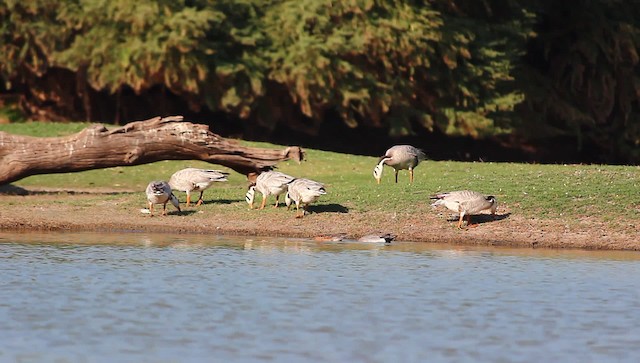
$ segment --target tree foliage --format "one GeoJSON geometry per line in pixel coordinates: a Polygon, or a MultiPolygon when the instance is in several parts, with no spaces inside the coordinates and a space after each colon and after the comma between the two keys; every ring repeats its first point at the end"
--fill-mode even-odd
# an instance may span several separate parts
{"type": "MultiPolygon", "coordinates": [[[[509,80],[510,54],[505,53],[504,41],[487,42],[494,26],[477,25],[466,14],[442,13],[426,1],[372,0],[335,1],[299,0],[192,1],[146,0],[136,1],[79,0],[71,1],[40,0],[26,3],[10,1],[0,8],[0,14],[12,25],[3,30],[4,65],[0,71],[9,88],[25,74],[39,78],[53,66],[71,71],[79,81],[94,90],[115,94],[125,87],[139,93],[159,85],[201,107],[224,111],[242,119],[252,120],[270,129],[280,122],[311,133],[318,129],[328,111],[336,113],[350,126],[389,127],[393,134],[408,134],[416,123],[428,128],[439,126],[449,133],[476,134],[494,131],[493,122],[486,116],[499,93],[497,83],[509,80]]],[[[81,86],[69,92],[84,94],[81,86]]]]}
{"type": "MultiPolygon", "coordinates": [[[[388,129],[391,135],[409,135],[419,126],[451,135],[483,136],[517,132],[529,139],[563,135],[599,145],[612,158],[639,160],[640,128],[638,117],[638,5],[614,0],[581,0],[577,4],[546,0],[333,0],[109,0],[6,0],[0,3],[0,75],[4,92],[20,93],[24,108],[33,114],[43,111],[42,117],[105,119],[103,107],[95,107],[97,100],[104,100],[116,112],[132,107],[121,100],[150,98],[151,93],[161,89],[161,104],[175,96],[192,110],[223,112],[249,129],[272,130],[281,125],[314,135],[328,118],[337,117],[351,127],[378,127],[388,129]]],[[[144,116],[154,116],[158,111],[150,109],[144,116]]]]}
{"type": "Polygon", "coordinates": [[[536,11],[539,16],[535,30],[536,36],[531,39],[527,55],[518,76],[521,88],[526,93],[527,101],[521,112],[525,121],[521,131],[530,137],[547,137],[559,135],[566,135],[577,138],[580,145],[585,143],[594,144],[604,153],[601,161],[614,160],[640,161],[640,116],[639,112],[640,80],[638,76],[640,33],[638,22],[640,11],[637,5],[619,1],[582,1],[571,3],[543,0],[536,11]]]}

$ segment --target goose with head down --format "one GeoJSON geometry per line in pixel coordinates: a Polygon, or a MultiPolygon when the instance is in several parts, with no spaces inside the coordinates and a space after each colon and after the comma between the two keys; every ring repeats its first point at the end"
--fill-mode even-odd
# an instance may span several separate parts
{"type": "Polygon", "coordinates": [[[172,190],[168,183],[164,181],[153,181],[148,184],[145,192],[147,197],[150,215],[153,216],[153,204],[163,204],[163,208],[162,215],[166,215],[166,203],[171,202],[178,211],[178,212],[182,212],[179,206],[179,201],[172,192],[172,190]]]}
{"type": "Polygon", "coordinates": [[[200,193],[196,206],[203,204],[203,195],[204,191],[212,186],[216,182],[226,182],[229,173],[216,170],[212,170],[193,168],[185,168],[174,173],[169,180],[169,184],[173,190],[179,190],[186,193],[186,206],[189,207],[190,203],[190,193],[194,191],[199,191],[200,193]]]}
{"type": "Polygon", "coordinates": [[[309,179],[300,178],[294,180],[289,184],[288,191],[285,197],[285,201],[289,210],[294,202],[296,206],[296,218],[303,218],[309,204],[318,200],[321,195],[325,195],[326,191],[323,184],[309,179]],[[302,204],[302,209],[301,213],[299,212],[300,208],[302,204]]]}
{"type": "Polygon", "coordinates": [[[467,226],[472,227],[476,225],[471,225],[471,216],[486,210],[490,211],[492,216],[495,216],[498,204],[498,203],[495,197],[491,195],[485,195],[481,193],[469,190],[464,190],[460,191],[455,191],[437,194],[430,197],[432,199],[436,201],[431,205],[435,207],[442,205],[450,210],[459,214],[459,219],[457,227],[461,229],[462,225],[463,219],[467,219],[467,226]]]}
{"type": "Polygon", "coordinates": [[[256,190],[262,194],[262,202],[259,209],[263,209],[265,207],[267,198],[270,195],[275,195],[276,199],[274,207],[278,207],[279,201],[279,196],[287,191],[289,185],[295,178],[289,175],[276,171],[269,171],[261,173],[255,180],[255,183],[249,186],[245,198],[251,209],[253,209],[253,206],[256,190]]]}
{"type": "Polygon", "coordinates": [[[410,145],[396,145],[387,150],[384,155],[380,158],[378,164],[374,167],[373,175],[379,185],[380,184],[383,170],[385,164],[395,169],[395,182],[398,183],[398,174],[399,170],[408,170],[410,177],[410,183],[413,183],[414,177],[413,169],[421,162],[426,159],[425,153],[421,150],[410,145]]]}

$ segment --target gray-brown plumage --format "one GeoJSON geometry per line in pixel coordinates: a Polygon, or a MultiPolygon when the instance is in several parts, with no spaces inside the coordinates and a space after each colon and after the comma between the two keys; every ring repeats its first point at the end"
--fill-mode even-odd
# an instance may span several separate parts
{"type": "Polygon", "coordinates": [[[375,243],[389,243],[395,239],[396,235],[389,233],[374,233],[372,234],[364,235],[358,239],[358,242],[375,243]]]}
{"type": "Polygon", "coordinates": [[[462,228],[463,219],[466,217],[467,221],[467,226],[471,228],[471,215],[474,215],[486,210],[490,210],[492,216],[495,216],[498,203],[495,197],[491,195],[487,196],[481,193],[469,190],[464,190],[460,191],[455,191],[437,194],[430,198],[437,200],[431,205],[435,207],[442,205],[450,210],[459,214],[458,228],[462,228]]]}
{"type": "Polygon", "coordinates": [[[163,208],[162,215],[166,215],[166,204],[170,201],[176,208],[180,213],[179,201],[172,192],[172,190],[168,183],[164,181],[153,181],[148,184],[145,192],[146,192],[149,208],[150,216],[153,216],[153,204],[163,204],[163,208]]]}
{"type": "Polygon", "coordinates": [[[287,193],[285,197],[285,201],[289,210],[293,202],[296,204],[296,218],[300,218],[304,217],[305,211],[309,204],[315,202],[321,195],[325,195],[326,192],[323,184],[309,179],[299,178],[301,179],[296,179],[289,184],[287,193]],[[299,212],[301,203],[302,205],[302,213],[299,212]]]}
{"type": "Polygon", "coordinates": [[[270,195],[275,195],[276,199],[275,207],[277,207],[279,203],[279,196],[288,190],[288,186],[295,178],[292,176],[276,171],[268,171],[260,174],[256,179],[255,184],[253,184],[248,188],[245,199],[252,210],[255,197],[255,190],[259,191],[262,195],[262,202],[260,208],[261,209],[265,208],[267,197],[270,195]]]}
{"type": "Polygon", "coordinates": [[[395,182],[398,183],[398,174],[399,170],[409,170],[410,178],[410,183],[413,183],[414,176],[413,173],[414,168],[422,161],[426,159],[425,153],[421,150],[410,145],[396,145],[387,150],[385,154],[379,160],[379,162],[374,169],[373,175],[379,185],[380,184],[383,168],[385,164],[395,169],[395,182]]]}
{"type": "Polygon", "coordinates": [[[185,168],[174,173],[169,180],[169,184],[173,190],[179,190],[186,193],[186,206],[189,207],[190,203],[190,193],[194,191],[199,191],[200,193],[196,206],[203,204],[203,192],[210,187],[216,182],[223,182],[227,180],[228,173],[216,170],[212,170],[193,168],[185,168]]]}

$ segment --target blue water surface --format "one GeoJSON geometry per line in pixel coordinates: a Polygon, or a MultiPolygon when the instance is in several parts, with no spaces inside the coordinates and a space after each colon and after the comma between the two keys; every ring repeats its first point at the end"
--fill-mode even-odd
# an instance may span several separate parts
{"type": "Polygon", "coordinates": [[[640,362],[640,253],[477,248],[401,242],[391,244],[327,243],[289,239],[139,234],[126,233],[0,234],[0,362],[10,362],[640,362]]]}

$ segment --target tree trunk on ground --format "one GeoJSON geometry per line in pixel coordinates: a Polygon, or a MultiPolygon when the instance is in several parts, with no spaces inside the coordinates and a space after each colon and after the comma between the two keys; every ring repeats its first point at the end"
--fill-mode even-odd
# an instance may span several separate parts
{"type": "Polygon", "coordinates": [[[93,125],[76,134],[63,137],[52,137],[42,138],[16,135],[0,132],[0,185],[10,183],[28,176],[41,174],[73,172],[119,166],[134,166],[164,160],[200,160],[229,167],[237,172],[247,175],[270,169],[278,162],[290,159],[300,161],[304,158],[304,151],[298,147],[288,147],[283,150],[243,147],[233,140],[226,139],[209,131],[209,126],[184,122],[182,116],[172,116],[128,123],[125,126],[110,130],[101,125],[93,125]]]}

